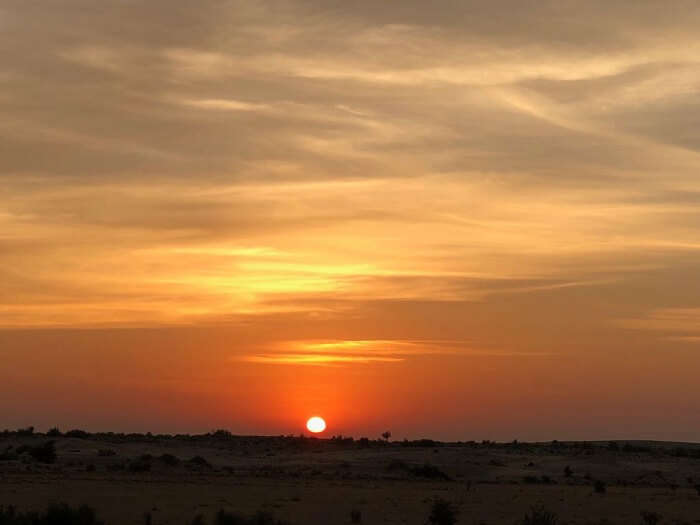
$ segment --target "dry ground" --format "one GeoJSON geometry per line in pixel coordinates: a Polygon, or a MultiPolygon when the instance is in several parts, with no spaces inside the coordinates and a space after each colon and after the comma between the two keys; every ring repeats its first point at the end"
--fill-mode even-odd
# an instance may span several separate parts
{"type": "Polygon", "coordinates": [[[361,510],[363,524],[425,524],[431,504],[438,497],[453,502],[459,510],[459,524],[513,524],[538,502],[557,514],[561,523],[641,523],[641,511],[658,512],[664,524],[700,524],[700,461],[691,445],[645,444],[613,450],[604,444],[426,444],[427,446],[286,438],[263,438],[215,437],[181,438],[102,436],[79,438],[10,435],[0,439],[0,505],[12,504],[24,509],[41,509],[50,501],[91,505],[107,524],[144,524],[143,514],[150,511],[154,524],[187,525],[197,513],[208,517],[221,508],[249,514],[263,508],[294,524],[349,524],[351,509],[361,510]],[[58,460],[52,464],[41,463],[18,447],[39,445],[55,439],[58,460]],[[595,492],[597,479],[605,484],[605,492],[595,492]],[[564,475],[567,464],[573,473],[564,475]]]}

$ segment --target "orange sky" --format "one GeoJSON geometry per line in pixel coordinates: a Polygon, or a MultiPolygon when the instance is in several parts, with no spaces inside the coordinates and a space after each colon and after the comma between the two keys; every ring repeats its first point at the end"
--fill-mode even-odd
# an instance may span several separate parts
{"type": "Polygon", "coordinates": [[[700,87],[700,7],[694,2],[546,2],[444,2],[182,1],[135,2],[70,0],[53,5],[8,0],[0,10],[0,426],[81,427],[97,430],[205,431],[222,426],[238,433],[298,433],[309,415],[325,415],[329,434],[376,435],[389,428],[396,438],[425,436],[446,439],[576,439],[647,438],[700,440],[700,272],[700,137],[697,122],[700,87]]]}

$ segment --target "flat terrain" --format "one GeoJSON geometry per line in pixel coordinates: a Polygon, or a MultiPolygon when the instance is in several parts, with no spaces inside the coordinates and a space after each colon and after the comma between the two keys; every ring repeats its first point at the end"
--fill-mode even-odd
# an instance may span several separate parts
{"type": "Polygon", "coordinates": [[[237,437],[221,433],[203,436],[131,436],[102,434],[73,437],[0,433],[0,505],[14,505],[21,509],[44,509],[50,501],[92,505],[107,524],[144,524],[144,514],[150,512],[153,524],[189,524],[198,513],[208,519],[220,508],[248,515],[263,509],[292,524],[350,524],[352,510],[360,511],[362,524],[425,524],[436,497],[452,502],[459,513],[459,524],[515,524],[534,505],[541,504],[558,515],[559,523],[642,523],[642,511],[659,513],[663,524],[700,524],[700,449],[697,445],[662,443],[557,443],[525,444],[401,442],[388,444],[376,441],[324,440],[293,437],[237,437]],[[49,440],[55,442],[56,460],[41,454],[49,440]]]}

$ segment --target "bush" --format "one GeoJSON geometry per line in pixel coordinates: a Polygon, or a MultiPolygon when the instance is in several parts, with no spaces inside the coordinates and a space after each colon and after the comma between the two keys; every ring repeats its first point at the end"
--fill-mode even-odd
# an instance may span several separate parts
{"type": "Polygon", "coordinates": [[[606,493],[606,486],[604,482],[600,480],[596,480],[594,484],[594,489],[596,493],[606,493]]]}
{"type": "Polygon", "coordinates": [[[212,466],[206,459],[200,456],[195,456],[187,461],[188,465],[193,466],[191,467],[206,468],[211,468],[212,466]]]}
{"type": "Polygon", "coordinates": [[[64,434],[65,436],[66,437],[82,439],[85,439],[90,437],[89,433],[83,430],[77,429],[72,429],[74,430],[70,430],[64,434]]]}
{"type": "Polygon", "coordinates": [[[542,504],[531,508],[529,513],[524,516],[516,525],[556,525],[557,521],[557,517],[556,514],[546,510],[542,504]]]}
{"type": "Polygon", "coordinates": [[[353,509],[350,514],[351,522],[355,524],[363,522],[362,521],[362,516],[361,511],[357,509],[353,509]]]}
{"type": "Polygon", "coordinates": [[[38,513],[34,512],[20,513],[12,506],[5,508],[0,506],[0,524],[5,525],[103,525],[103,522],[97,520],[94,509],[86,506],[82,506],[78,508],[73,508],[65,504],[50,505],[45,513],[38,513]]]}
{"type": "Polygon", "coordinates": [[[179,465],[180,461],[177,457],[171,454],[166,453],[161,455],[158,459],[162,462],[168,466],[172,466],[171,467],[179,465]]]}
{"type": "Polygon", "coordinates": [[[457,512],[451,503],[438,497],[433,503],[428,519],[429,523],[433,525],[454,525],[457,521],[457,512]]]}
{"type": "Polygon", "coordinates": [[[422,466],[412,468],[411,471],[414,475],[430,479],[435,479],[450,480],[450,477],[448,475],[432,464],[427,463],[422,466]]]}
{"type": "Polygon", "coordinates": [[[279,520],[275,519],[273,515],[264,511],[259,511],[251,517],[247,517],[237,514],[229,513],[221,509],[216,515],[214,521],[214,525],[286,525],[286,523],[279,520]]]}
{"type": "Polygon", "coordinates": [[[150,456],[143,456],[139,458],[130,462],[128,466],[128,470],[135,473],[148,472],[151,470],[151,465],[150,456]]]}
{"type": "Polygon", "coordinates": [[[661,520],[661,515],[655,512],[643,511],[641,513],[642,523],[645,525],[657,525],[661,520]]]}
{"type": "Polygon", "coordinates": [[[98,456],[102,457],[106,457],[115,456],[116,452],[112,449],[99,449],[98,452],[98,456]]]}
{"type": "Polygon", "coordinates": [[[54,463],[57,457],[55,449],[54,441],[49,441],[41,445],[33,447],[29,447],[27,451],[31,457],[40,462],[49,464],[54,463]]]}
{"type": "Polygon", "coordinates": [[[17,429],[16,434],[19,436],[32,436],[34,433],[34,426],[30,426],[23,429],[17,429]]]}
{"type": "Polygon", "coordinates": [[[564,473],[565,477],[569,478],[570,477],[573,475],[573,471],[569,465],[567,465],[564,470],[564,473]]]}
{"type": "Polygon", "coordinates": [[[390,472],[395,471],[409,471],[410,469],[408,465],[404,461],[400,459],[393,459],[386,465],[386,470],[390,472]]]}
{"type": "Polygon", "coordinates": [[[62,434],[59,429],[58,427],[54,427],[50,429],[49,429],[46,435],[49,437],[60,437],[62,434]]]}

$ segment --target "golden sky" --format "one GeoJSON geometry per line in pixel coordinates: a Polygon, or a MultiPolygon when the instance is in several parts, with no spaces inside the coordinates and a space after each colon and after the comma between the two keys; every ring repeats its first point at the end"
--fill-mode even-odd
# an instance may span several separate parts
{"type": "Polygon", "coordinates": [[[700,4],[695,1],[520,1],[458,2],[294,1],[74,0],[37,2],[6,0],[0,6],[0,368],[0,425],[79,426],[100,430],[206,431],[219,426],[241,433],[297,433],[308,415],[326,415],[329,432],[373,436],[389,427],[396,436],[452,439],[574,439],[645,438],[700,440],[700,238],[700,4]]]}

